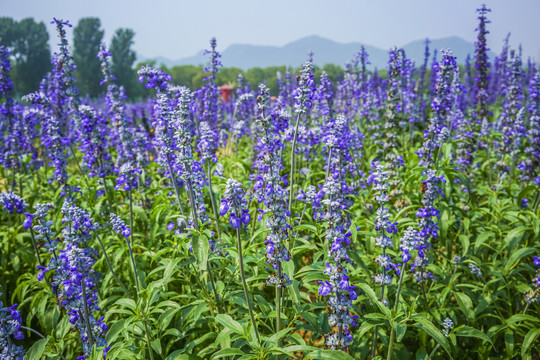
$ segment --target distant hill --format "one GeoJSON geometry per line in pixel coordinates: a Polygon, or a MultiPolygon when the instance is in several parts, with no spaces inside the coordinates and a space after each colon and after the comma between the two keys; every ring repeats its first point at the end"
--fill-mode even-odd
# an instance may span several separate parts
{"type": "MultiPolygon", "coordinates": [[[[250,68],[286,65],[297,67],[305,62],[309,51],[314,52],[314,64],[321,66],[328,63],[343,65],[347,62],[361,49],[362,43],[340,43],[318,36],[314,35],[294,41],[283,46],[267,46],[243,44],[232,44],[223,51],[221,61],[225,67],[236,67],[246,70],[250,68]]],[[[464,63],[467,55],[470,54],[472,59],[474,55],[474,44],[457,37],[450,37],[441,39],[430,40],[430,64],[435,48],[439,51],[444,48],[449,48],[457,58],[458,63],[464,63]]],[[[178,60],[172,60],[161,57],[152,58],[159,64],[161,63],[167,66],[182,65],[192,65],[207,64],[208,56],[203,55],[204,51],[200,50],[196,55],[178,60]]],[[[369,55],[371,66],[380,69],[386,67],[388,56],[388,51],[369,45],[363,44],[369,55]]],[[[407,57],[413,60],[418,67],[423,61],[425,40],[417,40],[403,46],[407,57]]],[[[149,60],[140,57],[139,61],[149,60]]],[[[491,53],[489,57],[493,58],[495,54],[491,53]]]]}

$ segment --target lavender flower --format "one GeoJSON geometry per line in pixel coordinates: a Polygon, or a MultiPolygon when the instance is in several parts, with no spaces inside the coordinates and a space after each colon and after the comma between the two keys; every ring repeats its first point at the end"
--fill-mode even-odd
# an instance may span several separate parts
{"type": "Polygon", "coordinates": [[[477,109],[477,119],[476,124],[480,124],[488,117],[489,113],[488,107],[489,103],[489,96],[488,91],[489,77],[488,73],[490,65],[488,57],[488,51],[486,35],[490,32],[486,30],[486,24],[491,23],[487,19],[487,13],[491,11],[483,4],[481,8],[476,10],[479,15],[479,24],[477,29],[478,33],[477,41],[475,43],[475,65],[476,71],[474,87],[474,98],[477,109]]]}
{"type": "Polygon", "coordinates": [[[105,98],[105,102],[107,106],[107,113],[111,120],[113,127],[113,140],[118,152],[117,164],[123,164],[134,159],[135,155],[133,149],[133,142],[132,123],[131,118],[127,115],[127,111],[125,101],[126,96],[124,88],[119,86],[114,82],[115,78],[111,71],[108,59],[111,55],[104,44],[101,44],[98,56],[101,63],[101,68],[104,78],[100,85],[107,84],[107,93],[105,98]]]}
{"type": "Polygon", "coordinates": [[[433,115],[430,119],[429,126],[425,132],[424,136],[425,140],[423,146],[416,152],[420,159],[419,165],[423,167],[430,168],[437,163],[435,157],[435,152],[447,139],[449,134],[447,126],[450,123],[448,117],[451,112],[454,100],[454,96],[452,96],[452,84],[457,75],[457,66],[455,58],[449,50],[442,50],[442,59],[440,63],[436,63],[433,69],[436,75],[436,84],[434,96],[431,106],[433,115]]]}
{"type": "Polygon", "coordinates": [[[326,214],[320,219],[328,223],[325,237],[329,243],[328,256],[329,263],[326,263],[324,274],[328,276],[329,280],[324,282],[320,281],[319,294],[323,296],[330,296],[328,302],[330,309],[329,322],[332,327],[337,327],[336,331],[328,335],[326,343],[332,349],[346,349],[352,340],[351,327],[357,327],[356,316],[351,316],[352,301],[357,300],[356,287],[350,284],[347,265],[351,262],[347,254],[347,249],[350,245],[350,238],[351,234],[348,230],[350,223],[343,211],[348,207],[344,197],[343,184],[339,176],[339,168],[331,176],[327,177],[322,190],[326,196],[322,202],[326,207],[326,214]]]}
{"type": "Polygon", "coordinates": [[[438,195],[444,196],[443,191],[440,187],[440,182],[444,182],[444,176],[437,176],[435,170],[425,170],[423,175],[428,177],[422,181],[424,196],[422,200],[422,207],[417,210],[416,215],[419,219],[418,225],[420,230],[419,233],[420,237],[417,245],[418,255],[415,259],[415,263],[412,268],[414,272],[416,267],[420,267],[420,271],[415,272],[415,277],[418,282],[422,282],[431,277],[430,273],[425,272],[425,268],[429,263],[426,253],[431,247],[431,238],[437,238],[439,229],[437,223],[433,221],[433,217],[440,218],[440,212],[433,206],[438,195]]]}
{"type": "Polygon", "coordinates": [[[119,169],[120,176],[116,179],[116,183],[115,190],[121,189],[125,191],[130,191],[134,187],[138,187],[138,175],[136,174],[140,174],[143,172],[139,169],[133,167],[130,163],[126,163],[119,169]]]}
{"type": "Polygon", "coordinates": [[[11,338],[18,340],[22,340],[24,337],[23,333],[20,329],[22,322],[19,309],[17,311],[17,303],[10,307],[4,307],[2,302],[0,299],[0,358],[8,360],[22,360],[25,354],[25,350],[22,346],[14,344],[11,338]]]}
{"type": "MultiPolygon", "coordinates": [[[[287,232],[290,227],[286,219],[291,215],[287,209],[287,194],[282,185],[284,181],[279,172],[283,167],[279,153],[284,146],[280,135],[288,126],[288,114],[269,110],[269,91],[267,87],[261,84],[259,88],[258,106],[260,113],[256,123],[263,129],[263,136],[259,138],[256,149],[258,150],[258,158],[255,165],[259,170],[254,188],[259,202],[264,201],[266,210],[262,211],[259,220],[261,220],[264,213],[268,215],[265,224],[270,231],[265,241],[267,253],[267,260],[275,270],[281,269],[281,262],[291,260],[285,243],[288,238],[287,232]]],[[[278,271],[278,275],[272,274],[267,281],[279,287],[285,286],[290,283],[287,274],[278,271]]]]}
{"type": "Polygon", "coordinates": [[[390,217],[389,210],[385,205],[389,199],[388,195],[386,192],[388,188],[388,176],[387,172],[382,165],[376,165],[373,182],[374,183],[373,190],[380,192],[374,196],[379,205],[374,227],[376,231],[381,231],[381,235],[375,239],[375,244],[382,248],[382,255],[377,258],[376,261],[383,270],[382,274],[380,273],[375,276],[374,281],[380,283],[383,287],[392,283],[392,277],[387,272],[396,266],[390,261],[390,257],[386,255],[386,249],[394,246],[394,245],[389,235],[397,233],[396,223],[392,223],[389,218],[390,217]]]}
{"type": "Polygon", "coordinates": [[[223,216],[230,212],[230,224],[237,230],[243,223],[245,226],[249,225],[251,218],[249,213],[249,209],[247,209],[247,202],[245,198],[245,193],[240,182],[234,179],[228,179],[226,185],[224,197],[221,201],[219,212],[221,216],[223,216]]]}
{"type": "Polygon", "coordinates": [[[0,193],[0,203],[3,207],[5,211],[6,209],[11,215],[15,212],[18,214],[22,214],[28,205],[20,196],[11,191],[9,191],[0,193]]]}
{"type": "Polygon", "coordinates": [[[110,217],[112,228],[113,231],[127,238],[131,236],[131,232],[129,228],[119,216],[113,213],[111,213],[110,217]]]}
{"type": "Polygon", "coordinates": [[[482,276],[482,272],[481,269],[474,264],[470,263],[469,266],[471,273],[472,274],[478,277],[480,277],[482,276]]]}
{"type": "Polygon", "coordinates": [[[452,330],[454,325],[453,321],[449,318],[447,316],[443,322],[443,331],[442,329],[443,334],[447,337],[449,334],[450,330],[452,330]]]}

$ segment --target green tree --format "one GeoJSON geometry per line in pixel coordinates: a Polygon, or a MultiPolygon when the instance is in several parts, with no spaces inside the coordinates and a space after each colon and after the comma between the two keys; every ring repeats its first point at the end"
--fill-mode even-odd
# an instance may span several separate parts
{"type": "Polygon", "coordinates": [[[50,70],[51,57],[48,43],[49,35],[43,22],[37,23],[31,18],[27,18],[17,22],[10,18],[4,17],[0,19],[0,43],[10,49],[12,60],[12,72],[11,77],[13,81],[15,92],[19,94],[25,94],[37,90],[42,77],[50,70]]]}
{"type": "Polygon", "coordinates": [[[111,41],[110,50],[112,61],[111,67],[112,72],[117,79],[118,84],[124,87],[128,96],[128,97],[132,97],[139,94],[137,94],[138,87],[135,87],[136,77],[136,73],[133,67],[136,58],[136,54],[131,48],[135,34],[132,29],[124,29],[117,29],[111,41]]]}
{"type": "Polygon", "coordinates": [[[16,92],[20,94],[24,94],[36,91],[42,78],[51,69],[51,58],[50,49],[48,44],[49,36],[44,23],[43,22],[37,23],[31,18],[27,18],[20,21],[17,25],[17,30],[18,36],[14,43],[14,48],[15,62],[13,78],[16,92]]]}
{"type": "Polygon", "coordinates": [[[197,77],[202,77],[203,70],[201,66],[187,65],[178,65],[166,70],[172,77],[174,84],[188,87],[193,90],[194,89],[193,84],[193,80],[197,77]]]}
{"type": "Polygon", "coordinates": [[[87,94],[93,97],[97,97],[102,90],[100,86],[101,73],[100,70],[100,63],[97,57],[104,33],[100,28],[102,24],[98,18],[82,18],[74,29],[73,48],[74,46],[73,55],[74,62],[77,66],[76,73],[78,84],[82,94],[87,94]]]}
{"type": "Polygon", "coordinates": [[[17,22],[11,18],[7,17],[0,17],[0,44],[9,48],[12,48],[14,42],[17,36],[17,22]]]}

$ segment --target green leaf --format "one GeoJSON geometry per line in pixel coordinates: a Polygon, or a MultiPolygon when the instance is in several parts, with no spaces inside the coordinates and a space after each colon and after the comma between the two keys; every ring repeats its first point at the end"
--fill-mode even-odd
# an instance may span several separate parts
{"type": "Polygon", "coordinates": [[[455,331],[456,336],[467,337],[472,337],[484,340],[488,342],[492,345],[493,345],[493,343],[490,337],[486,334],[477,329],[467,326],[463,326],[459,328],[455,331]]]}
{"type": "Polygon", "coordinates": [[[522,357],[525,358],[528,352],[529,348],[534,342],[540,333],[540,328],[536,328],[538,329],[532,329],[526,334],[524,339],[523,341],[521,353],[522,357]]]}
{"type": "Polygon", "coordinates": [[[112,343],[113,341],[124,328],[124,325],[126,320],[124,319],[120,319],[122,320],[115,321],[112,326],[108,329],[106,336],[106,340],[108,344],[112,343]]]}
{"type": "Polygon", "coordinates": [[[531,315],[525,314],[516,314],[507,319],[506,324],[510,325],[511,324],[518,322],[524,321],[528,321],[540,323],[540,319],[537,317],[531,315]]]}
{"type": "Polygon", "coordinates": [[[126,307],[134,311],[136,310],[136,304],[134,300],[126,298],[124,298],[116,301],[116,304],[126,307]]]}
{"type": "Polygon", "coordinates": [[[205,271],[207,268],[207,264],[209,252],[209,243],[206,236],[194,236],[192,239],[193,254],[194,253],[201,271],[205,271]]]}
{"type": "Polygon", "coordinates": [[[472,301],[469,296],[463,293],[459,292],[454,292],[456,299],[461,310],[466,316],[469,320],[475,319],[474,318],[474,314],[473,305],[472,301]]]}
{"type": "Polygon", "coordinates": [[[313,351],[307,354],[306,357],[308,359],[316,359],[341,360],[353,360],[355,359],[343,351],[335,350],[324,350],[320,349],[320,350],[313,351]]]}
{"type": "Polygon", "coordinates": [[[233,348],[225,348],[227,349],[223,349],[215,353],[211,358],[212,359],[217,359],[229,356],[242,355],[244,355],[244,352],[239,349],[233,348]]]}
{"type": "Polygon", "coordinates": [[[177,350],[167,356],[166,360],[202,360],[202,358],[198,356],[191,354],[185,354],[181,353],[185,350],[177,350]]]}
{"type": "Polygon", "coordinates": [[[215,318],[217,322],[236,333],[242,335],[244,334],[244,330],[241,324],[234,320],[232,318],[230,315],[222,314],[217,314],[215,318]]]}
{"type": "Polygon", "coordinates": [[[24,360],[38,360],[42,359],[42,356],[48,342],[50,338],[50,336],[45,339],[38,340],[38,341],[33,344],[24,357],[24,360]]]}
{"type": "Polygon", "coordinates": [[[414,325],[425,332],[434,339],[437,344],[439,344],[451,357],[451,351],[450,346],[446,338],[442,332],[431,322],[427,319],[419,315],[414,315],[413,318],[415,321],[414,325]]]}
{"type": "Polygon", "coordinates": [[[361,283],[357,286],[364,291],[373,304],[375,304],[383,314],[387,316],[388,320],[391,318],[391,313],[389,309],[380,302],[372,288],[367,284],[365,283],[361,283]]]}
{"type": "Polygon", "coordinates": [[[524,257],[532,254],[538,251],[534,248],[530,247],[526,248],[523,248],[516,251],[511,254],[506,263],[504,268],[504,272],[506,272],[517,266],[517,262],[524,257]]]}
{"type": "Polygon", "coordinates": [[[407,330],[407,324],[405,323],[398,323],[396,327],[396,340],[399,344],[403,338],[407,330]]]}
{"type": "Polygon", "coordinates": [[[159,338],[155,338],[151,343],[151,347],[155,350],[154,351],[160,355],[161,355],[162,351],[161,343],[159,338]]]}
{"type": "Polygon", "coordinates": [[[488,238],[493,237],[495,236],[493,232],[484,232],[477,236],[475,243],[474,244],[474,250],[476,253],[481,246],[488,238]]]}

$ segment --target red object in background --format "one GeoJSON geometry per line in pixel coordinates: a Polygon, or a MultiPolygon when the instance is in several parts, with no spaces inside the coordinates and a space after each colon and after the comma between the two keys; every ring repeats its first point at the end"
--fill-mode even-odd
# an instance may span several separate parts
{"type": "Polygon", "coordinates": [[[231,96],[232,96],[233,88],[232,86],[225,84],[220,87],[221,91],[221,95],[223,102],[228,102],[231,96]]]}

